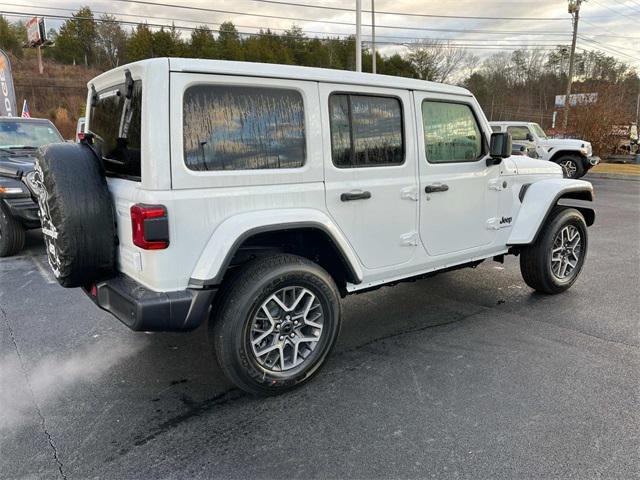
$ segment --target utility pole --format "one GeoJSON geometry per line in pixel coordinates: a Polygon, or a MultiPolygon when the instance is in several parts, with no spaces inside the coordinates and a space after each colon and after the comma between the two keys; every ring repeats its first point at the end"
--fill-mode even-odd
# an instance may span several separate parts
{"type": "Polygon", "coordinates": [[[361,32],[361,16],[362,6],[361,4],[362,0],[356,0],[356,46],[356,72],[362,72],[362,55],[361,32]]]}
{"type": "Polygon", "coordinates": [[[371,11],[372,33],[372,73],[376,75],[376,56],[375,23],[375,0],[371,0],[371,11]]]}
{"type": "Polygon", "coordinates": [[[639,124],[640,116],[640,94],[639,92],[637,100],[636,115],[636,124],[640,129],[640,122],[639,124]]]}
{"type": "Polygon", "coordinates": [[[568,120],[570,104],[570,99],[574,70],[575,52],[576,46],[580,7],[583,0],[569,0],[568,12],[573,15],[573,32],[571,49],[570,54],[569,68],[565,100],[565,105],[563,121],[563,129],[566,130],[568,125],[568,120]]]}

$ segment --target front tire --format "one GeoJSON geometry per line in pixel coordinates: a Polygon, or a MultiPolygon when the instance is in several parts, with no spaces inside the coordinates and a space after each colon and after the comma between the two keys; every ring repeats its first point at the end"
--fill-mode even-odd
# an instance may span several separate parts
{"type": "Polygon", "coordinates": [[[4,206],[0,204],[0,257],[6,257],[11,256],[19,252],[24,247],[25,241],[25,228],[13,218],[4,206]]]}
{"type": "Polygon", "coordinates": [[[582,177],[585,173],[581,158],[577,156],[573,155],[567,155],[558,159],[557,162],[563,169],[563,174],[564,178],[568,178],[575,179],[582,177]]]}
{"type": "Polygon", "coordinates": [[[571,287],[578,277],[583,267],[587,252],[588,243],[586,223],[583,216],[578,210],[569,208],[555,208],[533,244],[521,250],[520,261],[521,272],[526,284],[537,291],[549,294],[561,293],[571,287]]]}
{"type": "Polygon", "coordinates": [[[229,380],[242,390],[257,395],[275,395],[285,392],[310,380],[319,370],[335,342],[339,333],[341,312],[338,290],[331,276],[318,265],[302,257],[288,254],[279,254],[255,260],[233,273],[221,289],[210,325],[213,347],[220,366],[229,380]]]}

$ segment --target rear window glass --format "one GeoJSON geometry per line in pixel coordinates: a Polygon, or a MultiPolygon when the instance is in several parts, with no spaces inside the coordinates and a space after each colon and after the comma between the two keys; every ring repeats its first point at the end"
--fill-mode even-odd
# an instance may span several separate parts
{"type": "Polygon", "coordinates": [[[97,150],[102,157],[105,170],[108,175],[125,177],[139,180],[141,173],[141,156],[140,152],[141,134],[142,82],[138,80],[133,83],[132,94],[130,100],[126,99],[127,89],[124,83],[97,93],[97,97],[92,103],[91,113],[89,123],[89,129],[95,136],[97,150]]]}
{"type": "Polygon", "coordinates": [[[199,85],[187,88],[184,95],[184,159],[188,169],[201,171],[295,168],[304,166],[306,151],[303,98],[298,91],[285,89],[220,85],[199,85]]]}
{"type": "Polygon", "coordinates": [[[525,126],[511,126],[507,128],[507,132],[511,134],[513,140],[528,140],[526,136],[530,133],[528,128],[525,126]]]}

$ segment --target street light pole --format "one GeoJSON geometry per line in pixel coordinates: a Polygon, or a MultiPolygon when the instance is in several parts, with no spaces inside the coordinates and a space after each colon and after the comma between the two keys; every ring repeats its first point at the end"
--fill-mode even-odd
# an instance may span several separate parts
{"type": "Polygon", "coordinates": [[[362,0],[356,0],[356,63],[356,71],[361,73],[362,69],[362,56],[361,33],[361,16],[362,6],[361,4],[362,0]]]}
{"type": "Polygon", "coordinates": [[[569,11],[573,16],[573,29],[572,44],[570,54],[569,68],[565,100],[565,105],[563,121],[563,129],[566,130],[568,125],[568,120],[570,103],[570,99],[574,69],[575,52],[576,46],[579,17],[579,13],[582,0],[569,0],[569,11]]]}
{"type": "Polygon", "coordinates": [[[372,34],[372,73],[375,74],[376,72],[376,56],[375,23],[375,0],[371,0],[371,12],[372,34]]]}

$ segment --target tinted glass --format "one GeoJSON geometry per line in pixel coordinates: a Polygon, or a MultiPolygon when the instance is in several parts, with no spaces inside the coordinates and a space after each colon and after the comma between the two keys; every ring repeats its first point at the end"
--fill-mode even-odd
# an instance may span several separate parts
{"type": "Polygon", "coordinates": [[[493,132],[501,132],[501,127],[499,126],[493,126],[491,127],[493,132]]]}
{"type": "Polygon", "coordinates": [[[510,133],[512,137],[512,140],[527,140],[527,135],[530,133],[528,128],[525,126],[511,126],[507,128],[508,133],[510,133]]]}
{"type": "Polygon", "coordinates": [[[482,157],[482,136],[471,108],[467,105],[451,103],[425,101],[422,105],[422,115],[424,128],[426,156],[429,163],[445,163],[475,161],[482,157]]]}
{"type": "Polygon", "coordinates": [[[540,124],[531,124],[531,126],[534,132],[539,138],[543,139],[547,139],[546,133],[544,131],[539,125],[540,124]]]}
{"type": "Polygon", "coordinates": [[[187,167],[193,170],[233,170],[289,168],[301,167],[304,163],[306,154],[303,99],[299,92],[291,90],[249,87],[198,85],[187,89],[184,96],[184,156],[187,167]]]}
{"type": "Polygon", "coordinates": [[[105,168],[107,174],[129,177],[140,179],[141,110],[142,106],[142,85],[140,80],[134,82],[130,102],[125,102],[126,88],[124,84],[114,88],[98,93],[97,100],[93,101],[89,123],[89,130],[95,135],[96,145],[102,157],[105,168]]]}
{"type": "Polygon", "coordinates": [[[45,122],[32,122],[21,120],[5,121],[0,122],[0,148],[9,148],[32,147],[36,148],[51,143],[65,142],[64,140],[52,124],[45,122]]]}
{"type": "Polygon", "coordinates": [[[339,167],[355,167],[397,165],[402,163],[404,159],[402,113],[400,102],[397,98],[359,95],[338,94],[330,96],[330,102],[332,154],[333,163],[339,167]]]}

